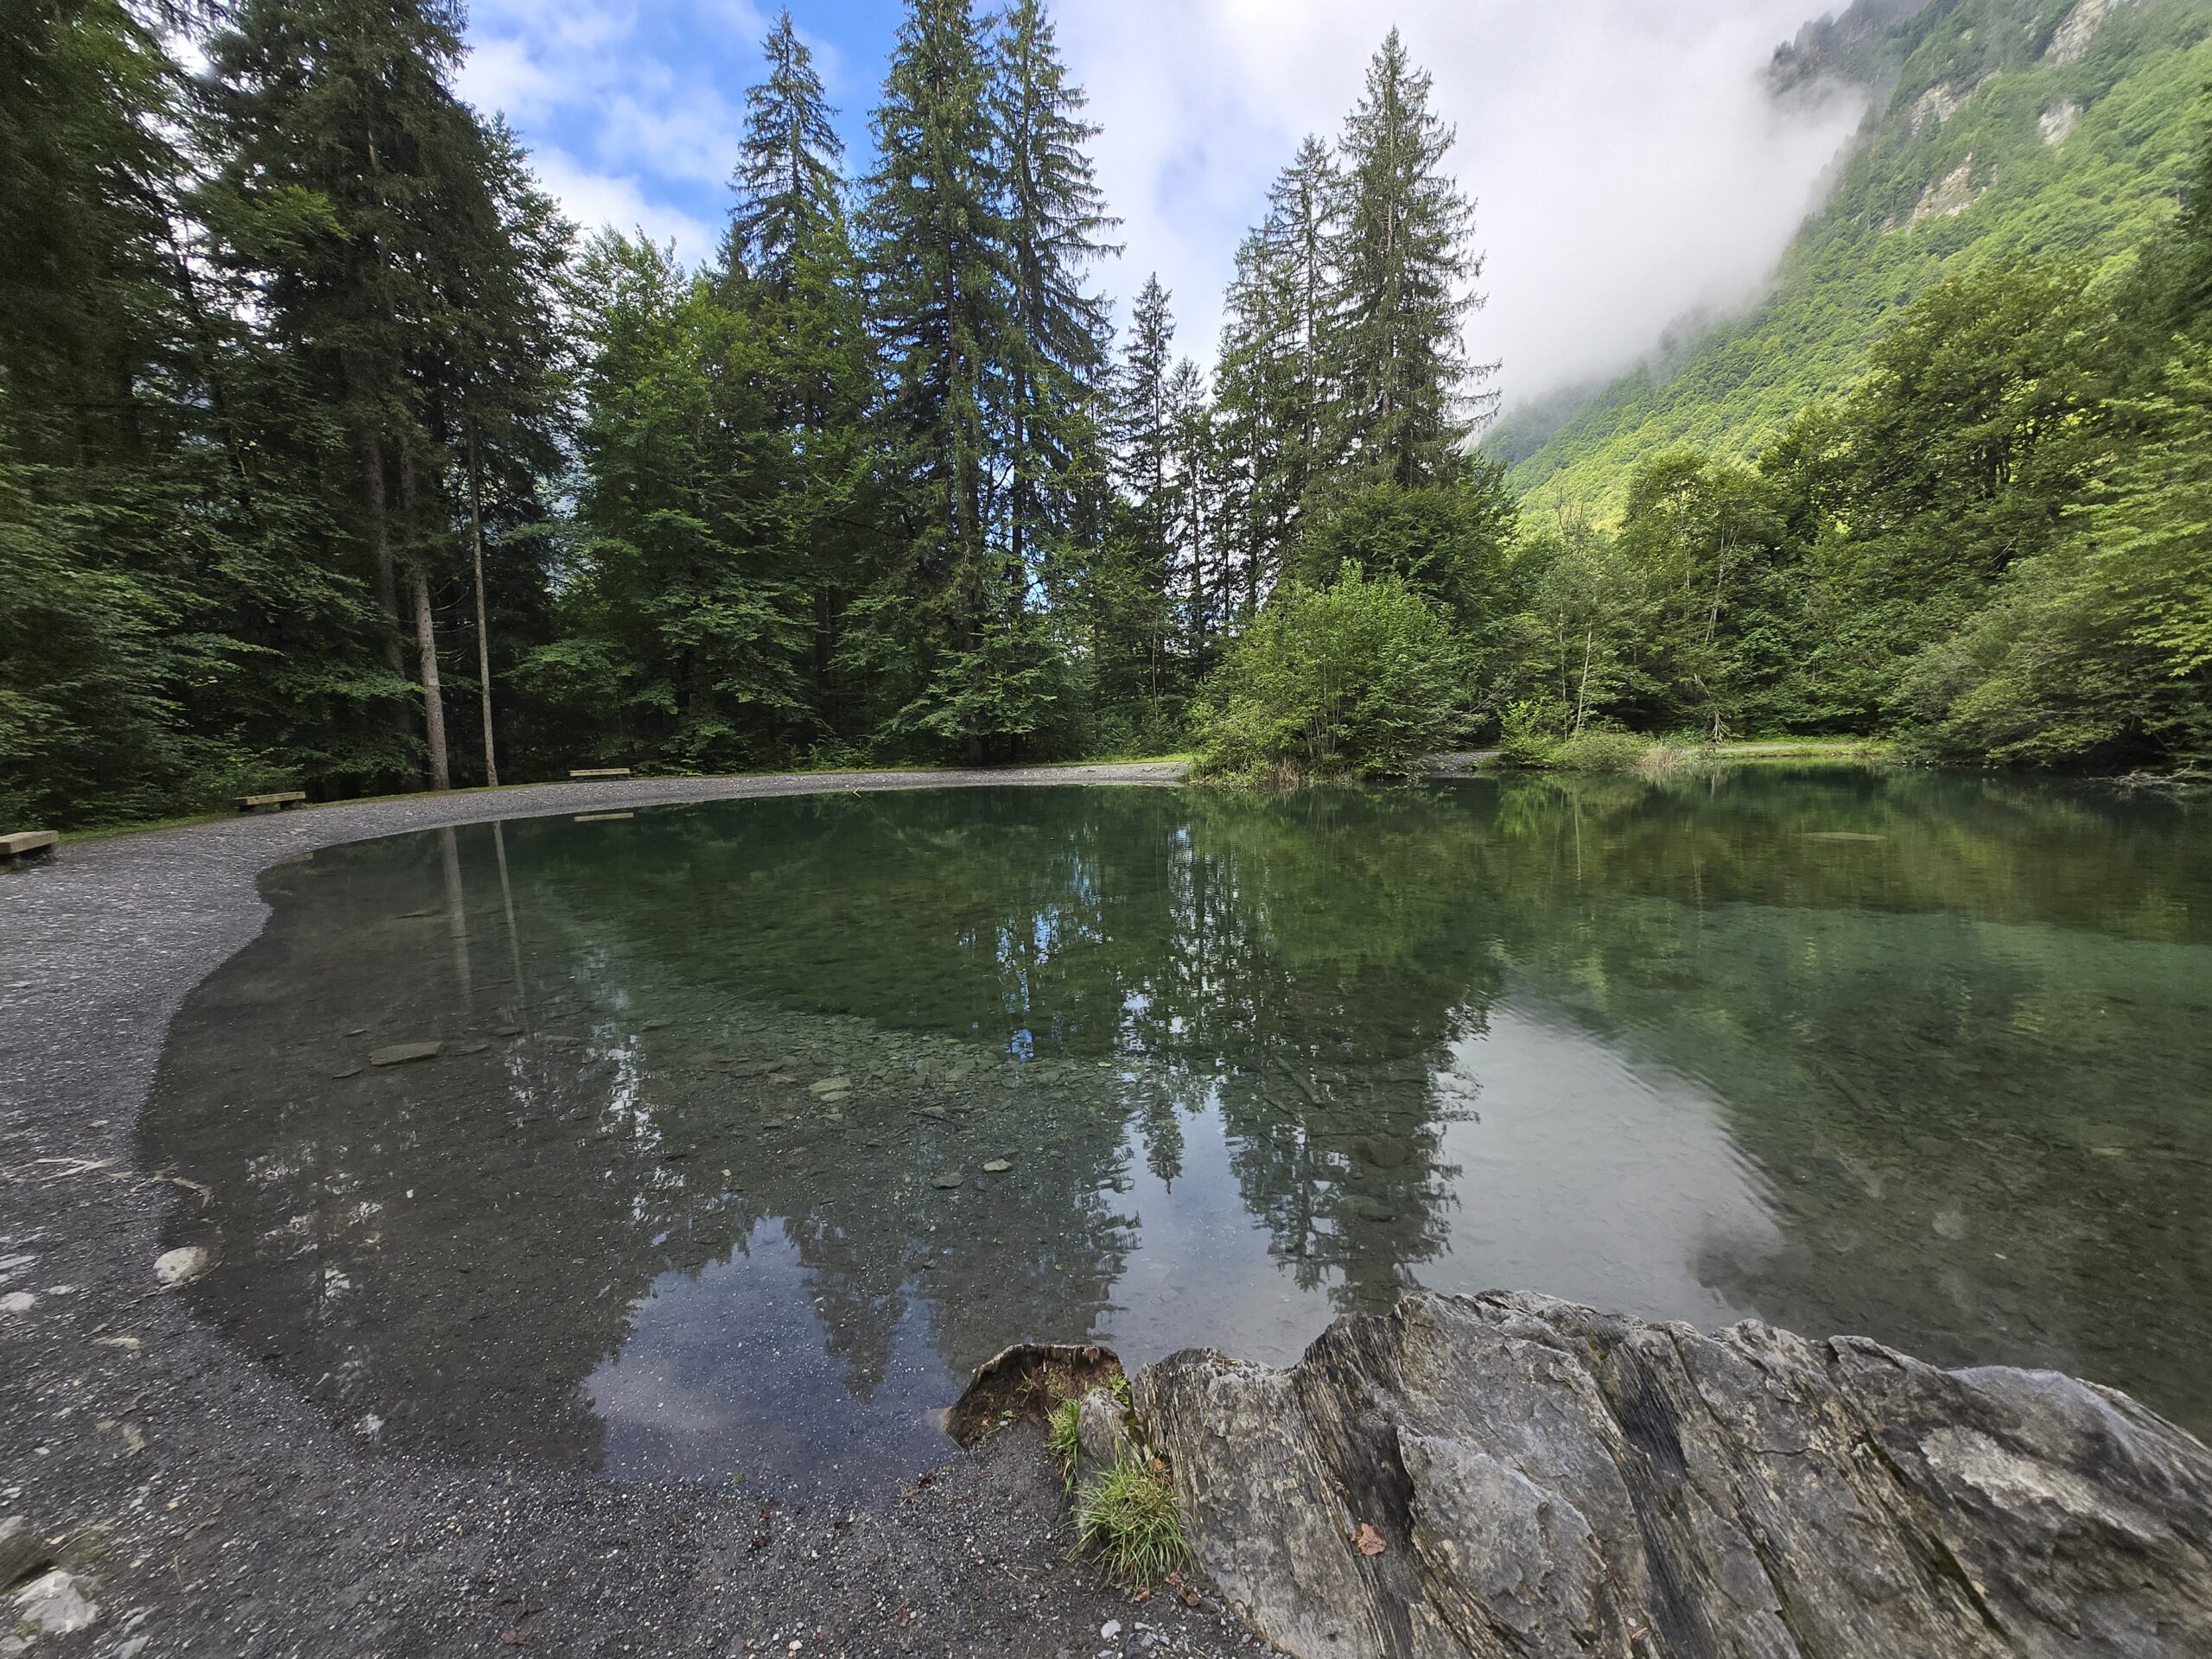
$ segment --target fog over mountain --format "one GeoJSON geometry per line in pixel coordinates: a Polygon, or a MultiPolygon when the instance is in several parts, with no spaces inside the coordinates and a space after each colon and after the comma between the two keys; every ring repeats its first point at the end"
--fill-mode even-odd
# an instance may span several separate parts
{"type": "Polygon", "coordinates": [[[1096,154],[1128,250],[1113,285],[1126,291],[1154,265],[1175,295],[1186,349],[1205,355],[1238,234],[1256,216],[1268,180],[1306,131],[1333,134],[1358,92],[1364,63],[1393,19],[1434,81],[1437,106],[1459,130],[1456,163],[1464,186],[1478,198],[1489,304],[1468,331],[1478,359],[1498,359],[1508,404],[1607,374],[1652,347],[1668,325],[1690,313],[1735,305],[1755,293],[1817,194],[1823,175],[1864,111],[1852,93],[1774,103],[1765,77],[1773,50],[1808,22],[1808,0],[1402,0],[1388,12],[1325,0],[1062,0],[1061,36],[1103,127],[1096,154]]]}

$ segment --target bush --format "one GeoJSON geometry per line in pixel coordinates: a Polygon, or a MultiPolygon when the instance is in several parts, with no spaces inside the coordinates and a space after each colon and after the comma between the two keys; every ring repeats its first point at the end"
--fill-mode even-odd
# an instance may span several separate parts
{"type": "Polygon", "coordinates": [[[1638,769],[1654,747],[1648,739],[1626,732],[1612,730],[1586,730],[1558,744],[1551,764],[1559,769],[1580,772],[1623,772],[1638,769]]]}
{"type": "Polygon", "coordinates": [[[1508,706],[1501,715],[1500,751],[1509,764],[1546,769],[1555,763],[1562,741],[1554,733],[1560,713],[1555,707],[1537,702],[1519,702],[1508,706]]]}
{"type": "Polygon", "coordinates": [[[1334,584],[1319,589],[1293,582],[1276,593],[1239,641],[1198,714],[1198,775],[1250,779],[1294,774],[1315,777],[1402,773],[1447,746],[1464,727],[1467,698],[1459,651],[1443,615],[1395,574],[1368,578],[1347,561],[1334,584]]]}

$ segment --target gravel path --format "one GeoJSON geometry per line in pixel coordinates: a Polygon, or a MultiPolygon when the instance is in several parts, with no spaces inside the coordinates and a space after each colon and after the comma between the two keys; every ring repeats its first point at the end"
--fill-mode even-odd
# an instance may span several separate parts
{"type": "Polygon", "coordinates": [[[423,1462],[358,1448],[276,1377],[200,1324],[153,1276],[163,1215],[192,1195],[132,1165],[134,1131],[167,1026],[189,989],[263,926],[257,874],[299,850],[426,827],[679,800],[972,785],[1173,784],[1179,768],[1140,766],[988,772],[861,772],[788,778],[613,780],[331,806],[70,845],[51,863],[0,876],[0,1581],[16,1587],[0,1613],[0,1659],[19,1653],[16,1620],[34,1610],[58,1626],[92,1611],[84,1628],[33,1638],[31,1654],[392,1656],[538,1651],[563,1655],[1247,1653],[1256,1648],[1211,1599],[1132,1601],[1070,1560],[1058,1484],[1032,1430],[1009,1430],[915,1486],[856,1512],[772,1508],[728,1492],[423,1462]]]}

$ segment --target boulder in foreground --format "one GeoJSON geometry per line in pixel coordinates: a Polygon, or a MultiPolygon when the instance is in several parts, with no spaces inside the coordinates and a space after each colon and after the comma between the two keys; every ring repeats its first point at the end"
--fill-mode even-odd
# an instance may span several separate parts
{"type": "Polygon", "coordinates": [[[2146,1659],[2212,1655],[2212,1451],[2122,1394],[2059,1374],[1998,1368],[1943,1371],[1859,1338],[1809,1340],[1749,1322],[1715,1336],[1607,1315],[1541,1297],[1495,1294],[1475,1298],[1414,1295],[1389,1315],[1342,1318],[1287,1371],[1192,1350],[1149,1368],[1134,1380],[1138,1420],[1170,1462],[1201,1564],[1262,1635],[1301,1659],[1364,1655],[1866,1659],[1866,1656],[2121,1656],[2146,1659]]]}

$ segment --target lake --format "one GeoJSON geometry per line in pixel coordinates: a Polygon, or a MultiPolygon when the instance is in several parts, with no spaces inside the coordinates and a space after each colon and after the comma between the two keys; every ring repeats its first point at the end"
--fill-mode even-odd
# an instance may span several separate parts
{"type": "Polygon", "coordinates": [[[404,1452],[809,1495],[881,1493],[949,1454],[936,1420],[977,1363],[1014,1340],[1103,1340],[1134,1365],[1193,1344],[1287,1363],[1338,1313],[1384,1310],[1407,1289],[1532,1291],[1707,1328],[1755,1317],[1808,1333],[1861,1332],[1942,1363],[2052,1365],[2123,1388],[2202,1436],[2212,1413],[2212,804],[2143,791],[1853,767],[1757,767],[1664,780],[1518,777],[1280,798],[1192,789],[1007,787],[726,802],[410,835],[315,853],[267,873],[267,930],[195,991],[174,1026],[142,1129],[141,1160],[208,1190],[179,1205],[167,1242],[213,1245],[219,1264],[183,1294],[362,1441],[404,1452]],[[435,1042],[435,1057],[401,1063],[377,1051],[435,1042]]]}

